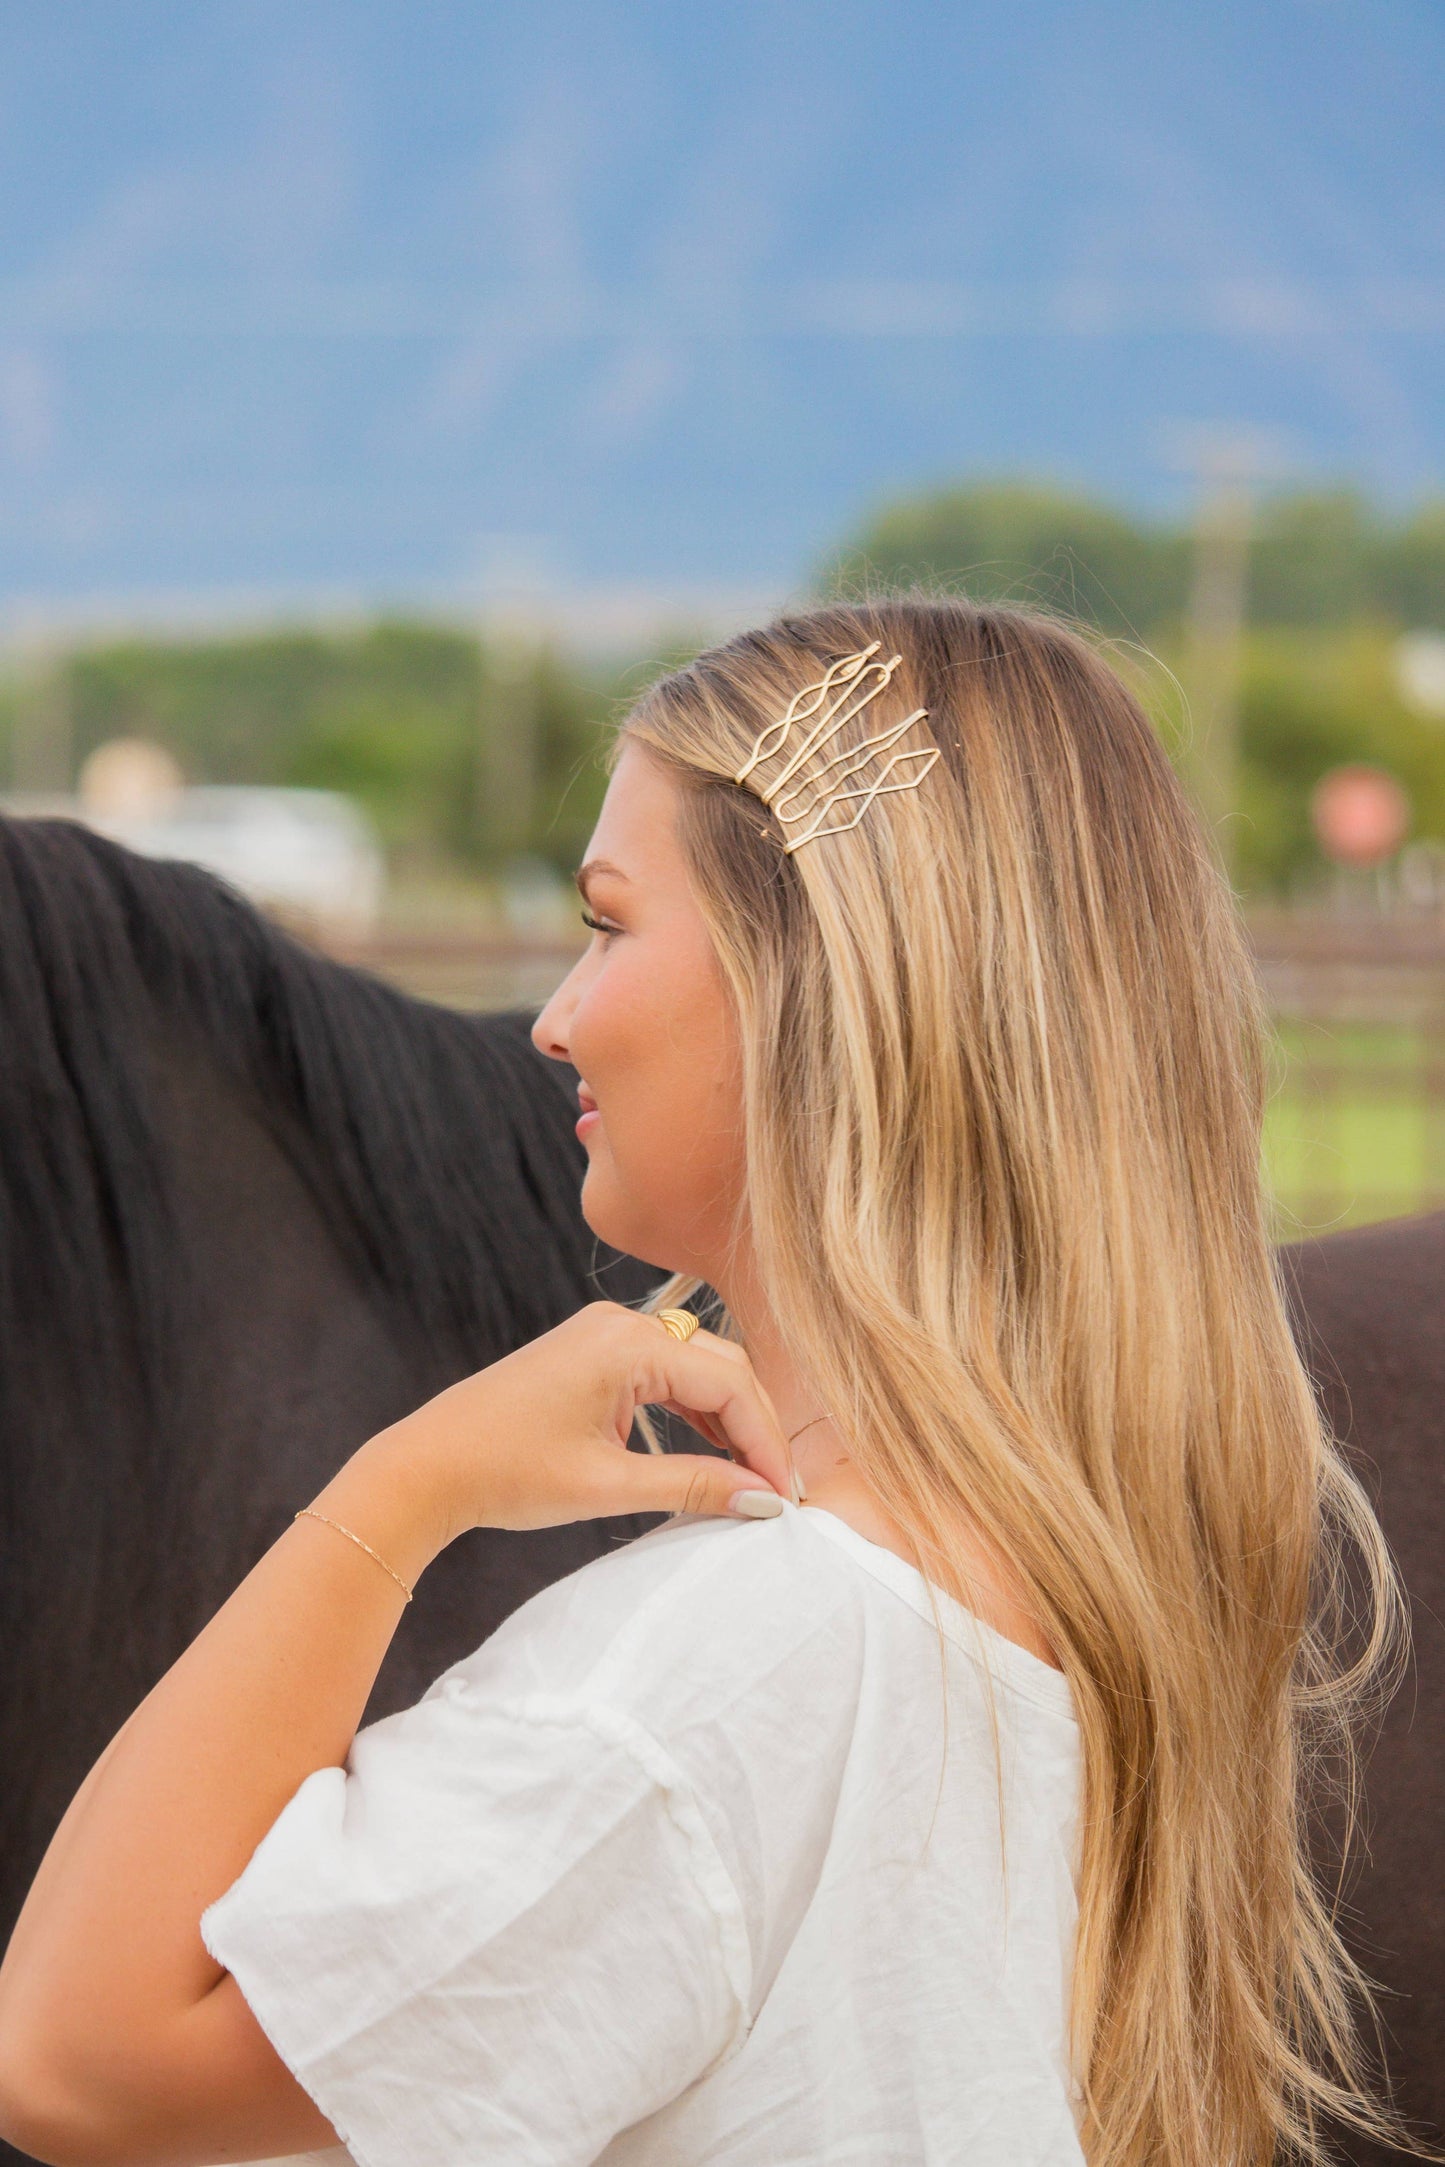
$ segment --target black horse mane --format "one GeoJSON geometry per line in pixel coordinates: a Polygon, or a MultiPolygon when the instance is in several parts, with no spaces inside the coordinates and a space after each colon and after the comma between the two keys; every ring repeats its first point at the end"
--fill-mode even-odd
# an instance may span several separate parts
{"type": "Polygon", "coordinates": [[[469,1016],[409,998],[366,974],[311,952],[202,870],[143,859],[70,822],[0,820],[0,1131],[12,1144],[0,1153],[0,1345],[15,1346],[17,1312],[43,1300],[50,1333],[95,1356],[97,1289],[113,1304],[117,1266],[144,1346],[167,1315],[174,1258],[159,1143],[147,1114],[146,1063],[164,1034],[189,1033],[236,1088],[249,1095],[304,1176],[360,1269],[439,1341],[482,1354],[536,1335],[566,1310],[597,1257],[576,1205],[583,1157],[571,1133],[568,1074],[535,1054],[525,1016],[469,1016]]]}
{"type": "MultiPolygon", "coordinates": [[[[573,1133],[572,1073],[535,1052],[526,1016],[471,1016],[409,998],[367,974],[312,953],[204,871],[138,857],[72,822],[0,819],[0,1668],[7,1682],[0,1704],[0,1867],[20,1875],[98,1746],[280,1529],[291,1486],[325,1480],[329,1445],[295,1360],[253,1328],[244,1273],[252,1242],[276,1241],[257,1274],[327,1248],[360,1310],[337,1301],[338,1340],[316,1358],[332,1392],[348,1331],[375,1329],[380,1369],[411,1404],[546,1330],[597,1293],[635,1300],[656,1275],[595,1241],[577,1205],[585,1156],[573,1133]],[[214,1461],[216,1407],[232,1383],[282,1409],[254,1464],[214,1461]],[[216,1213],[249,1209],[256,1198],[291,1197],[302,1218],[237,1222],[237,1245],[216,1213]],[[211,1139],[236,1188],[209,1188],[211,1139]]],[[[446,1575],[429,1594],[433,1640],[446,1624],[446,1575]]],[[[521,1599],[525,1560],[497,1579],[521,1599]]]]}
{"type": "Polygon", "coordinates": [[[146,1026],[193,1028],[221,1069],[285,1128],[293,1156],[300,1137],[312,1140],[307,1177],[339,1216],[375,1281],[435,1334],[491,1347],[544,1331],[593,1247],[575,1208],[584,1155],[570,1137],[572,1076],[534,1051],[529,1014],[470,1016],[408,997],[364,972],[313,954],[203,870],[140,858],[71,821],[0,821],[0,1024],[10,1041],[0,1060],[0,1124],[15,1143],[45,1106],[45,1138],[0,1154],[1,1272],[18,1270],[15,1243],[42,1219],[66,1227],[64,1284],[47,1290],[70,1312],[117,1258],[140,1299],[165,1280],[167,1231],[157,1219],[156,1140],[147,1134],[140,1042],[146,1026]],[[576,1230],[576,1256],[558,1255],[554,1286],[540,1256],[521,1280],[512,1271],[518,1221],[576,1230]]]}

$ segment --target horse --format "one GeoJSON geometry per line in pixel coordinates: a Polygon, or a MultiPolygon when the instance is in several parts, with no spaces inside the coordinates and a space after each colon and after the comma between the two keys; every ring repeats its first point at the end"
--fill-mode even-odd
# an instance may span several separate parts
{"type": "MultiPolygon", "coordinates": [[[[1410,1660],[1401,1684],[1382,1713],[1365,1768],[1361,1847],[1342,1891],[1341,1923],[1352,1955],[1378,1987],[1381,2055],[1399,2107],[1419,2140],[1437,2154],[1445,2149],[1445,1333],[1445,1211],[1335,1233],[1280,1250],[1281,1273],[1295,1337],[1330,1426],[1362,1478],[1404,1583],[1409,1610],[1410,1660]]],[[[1354,2167],[1381,2167],[1410,2155],[1335,2133],[1340,2155],[1354,2167]]],[[[1340,1812],[1327,1812],[1320,1873],[1328,1881],[1341,1830],[1340,1812]]]]}
{"type": "MultiPolygon", "coordinates": [[[[473,1017],[418,1001],[301,947],[204,872],[142,859],[68,822],[0,821],[0,1760],[0,1937],[9,1930],[54,1824],[109,1736],[262,1553],[359,1444],[442,1388],[546,1330],[591,1299],[639,1300],[660,1276],[594,1241],[577,1208],[584,1161],[567,1074],[535,1051],[523,1016],[473,1017]]],[[[651,1524],[650,1515],[532,1532],[474,1531],[447,1550],[418,1586],[371,1696],[367,1721],[406,1705],[534,1592],[651,1524]]]]}
{"type": "MultiPolygon", "coordinates": [[[[430,1005],[305,948],[204,872],[142,859],[70,822],[0,820],[0,1766],[0,1942],[69,1798],[113,1732],[290,1520],[358,1444],[441,1388],[547,1329],[589,1299],[640,1300],[659,1275],[595,1240],[577,1206],[585,1156],[573,1133],[575,1077],[533,1049],[528,1015],[470,1016],[430,1005]]],[[[1445,1478],[1442,1355],[1429,1326],[1445,1283],[1445,1214],[1294,1246],[1281,1254],[1296,1333],[1329,1415],[1364,1470],[1415,1605],[1415,1669],[1389,1710],[1368,1770],[1371,1853],[1347,1897],[1350,1945],[1386,1990],[1387,2059],[1400,2105],[1422,2129],[1445,2126],[1445,2085],[1434,2048],[1445,2035],[1445,1627],[1445,1478]]],[[[638,1516],[528,1533],[476,1530],[444,1552],[420,1584],[377,1680],[364,1721],[405,1706],[539,1588],[657,1523],[638,1516]]],[[[1359,2167],[1396,2156],[1344,2139],[1359,2167]]]]}

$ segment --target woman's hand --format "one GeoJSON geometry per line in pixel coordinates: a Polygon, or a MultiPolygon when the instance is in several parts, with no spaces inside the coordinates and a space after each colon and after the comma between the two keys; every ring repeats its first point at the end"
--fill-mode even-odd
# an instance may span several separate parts
{"type": "Polygon", "coordinates": [[[410,1585],[452,1538],[472,1527],[528,1528],[635,1512],[725,1513],[740,1490],[779,1511],[789,1480],[788,1449],[774,1410],[741,1349],[701,1330],[679,1344],[655,1318],[598,1302],[370,1439],[313,1500],[317,1510],[362,1538],[374,1556],[311,1518],[294,1520],[124,1726],[87,1778],[51,1843],[0,1966],[0,2138],[61,2167],[272,2156],[335,2142],[335,2132],[271,2047],[233,1981],[206,1951],[197,1928],[201,1912],[232,1883],[297,1787],[315,1770],[343,1765],[410,1585]],[[735,1460],[626,1451],[635,1409],[647,1403],[680,1414],[735,1460]]]}
{"type": "Polygon", "coordinates": [[[640,1512],[720,1514],[735,1510],[738,1496],[759,1496],[769,1503],[745,1509],[745,1517],[782,1509],[770,1500],[792,1495],[788,1445],[773,1406],[742,1348],[702,1329],[680,1343],[653,1317],[600,1300],[537,1339],[445,1391],[371,1441],[368,1452],[384,1451],[414,1469],[440,1511],[439,1534],[445,1542],[472,1527],[523,1529],[640,1512]],[[645,1405],[663,1406],[730,1453],[731,1460],[693,1454],[644,1455],[626,1450],[637,1408],[645,1405]]]}

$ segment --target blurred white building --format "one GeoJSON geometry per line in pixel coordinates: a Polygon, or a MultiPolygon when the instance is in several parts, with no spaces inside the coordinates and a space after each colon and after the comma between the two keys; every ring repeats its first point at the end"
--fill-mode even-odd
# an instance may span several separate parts
{"type": "Polygon", "coordinates": [[[84,764],[78,794],[17,793],[0,800],[0,809],[13,815],[72,817],[142,855],[191,863],[216,874],[253,902],[328,939],[351,941],[364,937],[375,924],[385,886],[385,862],[373,828],[361,810],[345,795],[324,790],[214,785],[187,786],[173,760],[162,748],[136,738],[101,745],[84,764]]]}
{"type": "Polygon", "coordinates": [[[1405,702],[1418,713],[1438,722],[1445,719],[1445,636],[1429,630],[1406,633],[1396,642],[1393,657],[1397,688],[1405,702]]]}

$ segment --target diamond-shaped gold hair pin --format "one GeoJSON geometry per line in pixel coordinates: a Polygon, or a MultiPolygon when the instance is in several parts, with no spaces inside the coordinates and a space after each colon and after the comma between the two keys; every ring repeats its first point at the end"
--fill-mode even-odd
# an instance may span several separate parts
{"type": "Polygon", "coordinates": [[[887,688],[903,657],[875,661],[883,642],[875,640],[868,647],[831,665],[820,681],[797,692],[783,715],[763,727],[749,757],[732,779],[741,785],[761,766],[788,752],[784,768],[766,784],[752,783],[755,794],[769,807],[786,831],[801,825],[803,832],[789,835],[783,846],[787,854],[819,836],[844,832],[856,826],[877,796],[916,788],[941,755],[938,745],[893,754],[873,780],[853,789],[843,787],[856,774],[889,751],[929,711],[920,708],[897,723],[829,757],[789,789],[805,765],[887,688]],[[850,818],[825,826],[828,814],[837,806],[854,798],[862,801],[850,818]],[[908,763],[920,763],[913,774],[898,782],[888,779],[908,763]],[[804,736],[790,752],[790,732],[801,725],[804,736]]]}

